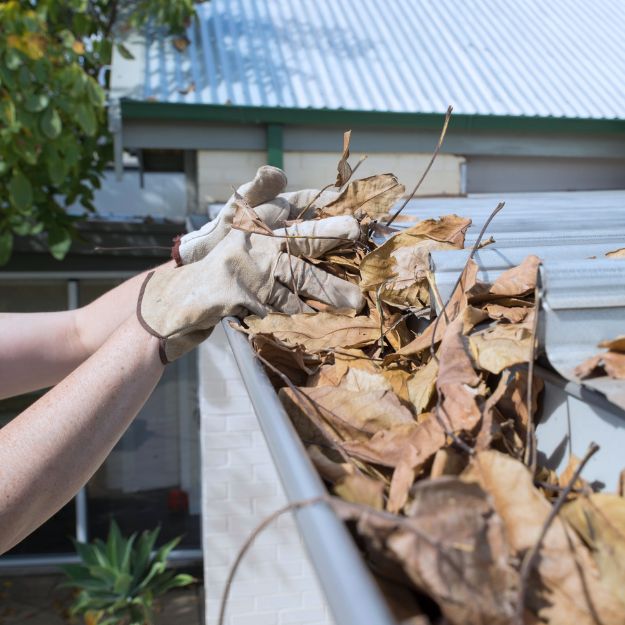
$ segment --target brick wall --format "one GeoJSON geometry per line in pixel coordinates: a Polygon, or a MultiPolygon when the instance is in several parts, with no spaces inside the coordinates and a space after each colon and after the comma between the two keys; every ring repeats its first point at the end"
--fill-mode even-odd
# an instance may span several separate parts
{"type": "MultiPolygon", "coordinates": [[[[216,623],[221,595],[230,566],[238,550],[254,527],[266,516],[286,503],[286,498],[233,357],[222,329],[218,326],[211,337],[199,349],[202,479],[203,542],[207,625],[216,623]]],[[[227,625],[330,625],[332,621],[293,520],[289,515],[280,519],[257,538],[240,567],[231,590],[226,621],[227,625]]]]}
{"type": "MultiPolygon", "coordinates": [[[[266,151],[198,151],[198,196],[201,210],[210,202],[225,201],[232,193],[232,188],[252,179],[258,167],[266,162],[266,151]]],[[[305,188],[318,188],[334,181],[339,154],[324,152],[284,152],[284,167],[289,180],[289,191],[305,188]]],[[[376,173],[393,172],[410,191],[431,158],[431,154],[376,153],[369,156],[356,173],[359,179],[376,173]]],[[[418,195],[458,195],[461,191],[461,167],[465,159],[456,155],[440,154],[421,187],[418,195]]],[[[355,153],[351,160],[355,164],[360,156],[355,153]]]]}

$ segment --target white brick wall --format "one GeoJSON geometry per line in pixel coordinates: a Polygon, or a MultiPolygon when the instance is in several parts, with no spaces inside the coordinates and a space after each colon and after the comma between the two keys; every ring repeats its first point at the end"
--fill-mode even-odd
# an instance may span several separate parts
{"type": "MultiPolygon", "coordinates": [[[[266,153],[262,151],[215,151],[198,151],[198,195],[202,211],[209,202],[225,201],[232,193],[232,188],[252,179],[258,167],[266,162],[266,153]]],[[[284,152],[284,167],[289,180],[289,190],[308,188],[319,188],[335,180],[339,154],[323,152],[284,152]]],[[[370,155],[358,170],[357,177],[361,178],[377,173],[393,172],[410,191],[431,159],[431,154],[419,153],[412,154],[378,153],[370,155]]],[[[463,157],[446,154],[440,154],[420,189],[418,195],[458,195],[461,191],[461,165],[466,161],[463,157]]],[[[355,153],[351,160],[355,164],[360,156],[355,153]]]]}
{"type": "MultiPolygon", "coordinates": [[[[222,329],[218,327],[199,350],[200,405],[201,421],[203,538],[206,608],[206,625],[213,625],[216,621],[225,579],[238,550],[254,527],[266,516],[286,503],[286,498],[233,357],[222,329]]],[[[292,518],[284,516],[259,536],[242,563],[232,586],[226,620],[227,625],[331,625],[332,620],[292,518]]]]}

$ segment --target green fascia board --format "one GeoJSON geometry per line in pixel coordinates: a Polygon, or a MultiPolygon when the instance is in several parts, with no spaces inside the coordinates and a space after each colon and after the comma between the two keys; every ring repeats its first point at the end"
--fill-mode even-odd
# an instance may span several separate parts
{"type": "MultiPolygon", "coordinates": [[[[349,110],[307,109],[175,103],[140,101],[121,99],[122,120],[144,120],[210,122],[218,122],[240,124],[273,124],[307,126],[374,127],[402,128],[420,130],[440,130],[445,115],[434,113],[405,113],[349,110]]],[[[545,132],[599,134],[625,134],[625,120],[615,119],[590,119],[454,114],[449,125],[455,130],[470,132],[497,132],[540,133],[545,132]]]]}

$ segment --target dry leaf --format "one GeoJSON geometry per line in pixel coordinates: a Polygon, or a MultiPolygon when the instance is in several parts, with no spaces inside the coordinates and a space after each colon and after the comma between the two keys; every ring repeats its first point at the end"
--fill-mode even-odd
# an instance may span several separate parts
{"type": "Polygon", "coordinates": [[[448,326],[442,339],[438,354],[439,362],[439,371],[436,383],[437,392],[441,395],[440,410],[441,417],[450,431],[472,431],[481,419],[481,412],[476,401],[480,391],[479,387],[481,380],[475,371],[470,357],[467,350],[466,339],[463,335],[463,319],[459,317],[448,326]]]}
{"type": "MultiPolygon", "coordinates": [[[[318,356],[307,353],[300,345],[290,346],[269,334],[256,334],[252,339],[252,345],[257,354],[270,363],[284,374],[296,385],[304,384],[320,364],[320,360],[318,356]]],[[[273,371],[267,368],[267,374],[276,388],[284,385],[282,379],[273,371]]]]}
{"type": "Polygon", "coordinates": [[[387,303],[403,306],[423,307],[429,304],[429,286],[427,275],[429,268],[429,253],[435,249],[459,249],[463,247],[465,233],[472,221],[453,215],[449,215],[436,220],[431,219],[420,222],[414,226],[388,239],[385,243],[362,259],[360,268],[361,276],[361,287],[363,291],[380,289],[380,298],[387,303]]]}
{"type": "Polygon", "coordinates": [[[246,317],[244,321],[253,334],[261,333],[272,334],[281,340],[292,345],[302,345],[310,352],[325,350],[341,347],[358,347],[374,343],[379,337],[380,332],[379,327],[374,321],[364,316],[354,317],[326,312],[318,313],[303,313],[292,315],[277,313],[270,313],[262,319],[254,315],[246,317]]]}
{"type": "Polygon", "coordinates": [[[610,251],[605,254],[606,257],[611,258],[624,258],[625,256],[625,248],[620,248],[613,251],[610,251]]]}
{"type": "Polygon", "coordinates": [[[498,323],[491,327],[471,334],[468,338],[472,355],[478,368],[493,373],[498,374],[504,369],[517,364],[528,362],[532,352],[532,334],[531,327],[527,324],[502,324],[498,323]]]}
{"type": "Polygon", "coordinates": [[[614,352],[625,353],[625,336],[619,336],[614,339],[603,341],[599,343],[599,347],[605,348],[609,350],[614,352]]]}
{"type": "Polygon", "coordinates": [[[591,357],[575,368],[574,375],[583,380],[591,377],[595,377],[604,374],[614,379],[625,380],[625,353],[612,351],[608,351],[591,357]]]}
{"type": "Polygon", "coordinates": [[[417,415],[423,413],[431,406],[435,393],[436,385],[436,381],[439,369],[437,359],[431,358],[426,365],[420,368],[415,374],[411,376],[407,383],[409,397],[411,402],[414,406],[417,415]]]}
{"type": "MultiPolygon", "coordinates": [[[[554,521],[547,532],[534,573],[531,577],[526,600],[527,620],[537,618],[552,625],[618,625],[623,625],[622,605],[601,582],[597,568],[587,549],[559,516],[554,521]]],[[[519,461],[496,451],[489,450],[476,454],[468,468],[461,476],[463,480],[477,483],[491,496],[495,511],[503,521],[509,547],[514,554],[522,556],[536,543],[551,509],[551,505],[534,486],[528,469],[519,461]]]]}
{"type": "Polygon", "coordinates": [[[475,448],[476,451],[483,451],[488,449],[495,434],[500,429],[494,419],[495,407],[507,391],[511,376],[511,372],[506,370],[501,376],[498,384],[496,388],[484,403],[482,411],[482,421],[480,430],[476,439],[475,448]]]}
{"type": "Polygon", "coordinates": [[[323,479],[329,482],[334,483],[338,482],[348,476],[353,474],[355,470],[354,466],[348,463],[341,463],[331,460],[328,456],[324,454],[318,446],[314,445],[307,446],[307,452],[313,464],[323,479]]]}
{"type": "Polygon", "coordinates": [[[437,451],[434,457],[429,477],[432,479],[440,477],[445,475],[450,476],[455,476],[460,474],[466,466],[467,462],[467,456],[452,447],[445,447],[437,451]]]}
{"type": "Polygon", "coordinates": [[[484,310],[489,317],[494,320],[506,320],[512,323],[519,323],[525,320],[530,309],[529,307],[517,307],[519,306],[512,307],[504,306],[500,304],[491,303],[484,306],[484,310]]]}
{"type": "Polygon", "coordinates": [[[393,392],[384,390],[361,393],[357,393],[338,387],[322,386],[313,388],[300,387],[297,393],[291,389],[282,389],[292,403],[297,404],[303,413],[310,413],[311,403],[320,417],[342,438],[346,440],[367,440],[378,431],[390,429],[397,425],[414,423],[411,412],[402,404],[393,392]]]}
{"type": "Polygon", "coordinates": [[[617,495],[600,493],[596,493],[586,497],[580,497],[576,501],[566,504],[563,509],[562,514],[567,521],[578,533],[582,539],[592,551],[600,572],[602,584],[612,591],[613,597],[621,599],[622,614],[625,614],[625,499],[617,495]]]}
{"type": "Polygon", "coordinates": [[[352,169],[348,162],[350,151],[349,149],[351,136],[351,130],[344,132],[343,139],[343,152],[337,167],[337,178],[334,186],[339,188],[346,184],[351,177],[352,173],[352,169]]]}
{"type": "Polygon", "coordinates": [[[407,517],[394,523],[391,519],[337,505],[336,509],[345,519],[357,520],[357,530],[373,548],[383,548],[388,556],[397,560],[417,587],[436,600],[449,624],[464,625],[481,623],[491,625],[510,625],[513,614],[517,575],[510,565],[502,523],[493,511],[488,495],[475,484],[467,484],[456,478],[445,478],[420,482],[412,491],[413,499],[406,509],[407,517]]]}
{"type": "Polygon", "coordinates": [[[381,430],[367,441],[346,441],[341,447],[352,456],[368,462],[394,468],[405,458],[409,457],[413,463],[420,464],[427,462],[445,443],[445,435],[442,429],[434,417],[431,415],[419,423],[405,424],[396,426],[390,430],[381,430]]]}
{"type": "Polygon", "coordinates": [[[358,211],[367,215],[374,219],[378,219],[388,214],[389,210],[404,193],[405,187],[401,185],[393,174],[387,173],[353,181],[348,184],[338,197],[323,207],[320,214],[321,218],[337,215],[352,215],[358,211]]]}
{"type": "Polygon", "coordinates": [[[273,232],[263,221],[252,206],[235,189],[233,194],[236,201],[233,205],[235,209],[232,224],[232,228],[242,231],[270,236],[274,236],[273,232]]]}
{"type": "Polygon", "coordinates": [[[468,293],[469,301],[472,304],[484,301],[491,301],[506,297],[520,297],[533,293],[536,286],[538,268],[540,264],[540,259],[536,256],[528,255],[520,265],[503,272],[492,284],[480,282],[474,285],[468,293]]]}
{"type": "Polygon", "coordinates": [[[370,478],[361,474],[353,474],[345,477],[335,486],[334,490],[336,494],[346,501],[365,505],[375,509],[383,509],[384,493],[384,484],[378,480],[370,478]]]}

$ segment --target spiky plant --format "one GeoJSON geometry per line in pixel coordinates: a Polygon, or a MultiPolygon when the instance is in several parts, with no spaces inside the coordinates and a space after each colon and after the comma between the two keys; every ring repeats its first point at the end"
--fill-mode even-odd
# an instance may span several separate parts
{"type": "Polygon", "coordinates": [[[87,623],[101,625],[152,625],[154,599],[173,588],[187,586],[196,580],[190,575],[176,573],[167,569],[167,558],[181,538],[176,538],[153,552],[160,528],[133,534],[128,538],[123,537],[117,524],[112,520],[106,542],[96,538],[92,543],[74,543],[82,563],[62,566],[68,578],[62,585],[75,588],[80,591],[71,608],[71,615],[83,614],[87,623]]]}

